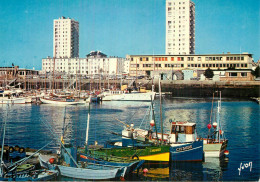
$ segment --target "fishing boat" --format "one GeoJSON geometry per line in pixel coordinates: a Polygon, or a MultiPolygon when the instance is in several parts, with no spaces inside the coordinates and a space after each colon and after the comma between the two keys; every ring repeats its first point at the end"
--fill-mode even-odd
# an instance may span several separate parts
{"type": "MultiPolygon", "coordinates": [[[[163,133],[162,115],[161,100],[161,94],[160,97],[160,104],[161,126],[161,133],[157,132],[157,128],[156,126],[154,113],[153,102],[151,102],[150,112],[152,115],[150,123],[150,128],[149,130],[138,128],[134,128],[133,124],[129,127],[125,127],[122,133],[122,146],[127,146],[127,147],[135,145],[139,142],[143,142],[152,145],[160,147],[161,146],[169,146],[170,157],[166,160],[169,161],[203,161],[204,157],[203,146],[203,141],[197,138],[196,123],[191,123],[186,121],[184,122],[173,122],[170,120],[171,124],[169,130],[171,131],[168,133],[163,133]],[[156,129],[153,132],[153,126],[156,129]]],[[[161,91],[160,86],[160,80],[159,83],[159,91],[161,91]]]]}
{"type": "Polygon", "coordinates": [[[123,157],[133,159],[149,161],[160,162],[168,162],[170,157],[170,153],[169,152],[170,146],[168,145],[153,146],[149,145],[137,144],[138,145],[126,147],[122,146],[108,146],[103,148],[97,149],[90,149],[91,156],[92,155],[99,155],[112,156],[123,157]]]}
{"type": "MultiPolygon", "coordinates": [[[[75,160],[70,160],[73,159],[67,156],[69,155],[73,155],[73,151],[71,154],[65,153],[61,154],[64,155],[65,160],[58,164],[52,162],[55,161],[52,157],[48,156],[39,155],[39,158],[41,166],[50,169],[55,169],[59,171],[62,176],[64,176],[72,178],[88,180],[104,180],[113,179],[117,178],[124,177],[126,171],[126,167],[118,166],[114,166],[90,163],[83,162],[77,163],[75,163],[75,160]]],[[[67,152],[72,152],[68,150],[67,150],[67,152]]]]}
{"type": "MultiPolygon", "coordinates": [[[[169,162],[170,158],[170,145],[165,144],[153,143],[146,143],[140,140],[137,143],[137,139],[133,132],[134,130],[134,126],[132,123],[130,126],[119,120],[117,121],[119,121],[125,125],[129,131],[130,132],[125,133],[123,129],[122,134],[123,135],[117,134],[118,135],[122,136],[122,140],[120,141],[116,141],[108,142],[106,143],[104,148],[92,149],[88,149],[92,156],[93,155],[99,155],[114,156],[128,158],[143,160],[157,162],[169,162]],[[123,139],[126,138],[126,140],[123,139]]],[[[151,96],[150,98],[150,102],[152,100],[151,96]]],[[[154,112],[152,112],[153,114],[153,118],[154,116],[154,112]]]]}
{"type": "MultiPolygon", "coordinates": [[[[91,164],[84,162],[77,162],[77,148],[69,144],[63,144],[64,140],[63,141],[64,135],[64,129],[60,141],[58,136],[53,132],[51,128],[47,123],[43,121],[48,127],[48,128],[53,135],[60,143],[61,149],[58,156],[56,160],[53,158],[49,158],[39,157],[40,162],[41,166],[46,168],[49,169],[57,169],[63,177],[64,176],[72,178],[88,180],[105,180],[119,178],[123,178],[125,175],[127,168],[128,167],[117,166],[105,165],[93,163],[91,164]]],[[[86,144],[87,146],[88,136],[88,132],[90,116],[90,112],[88,114],[88,120],[86,138],[86,144]]],[[[65,115],[64,113],[64,116],[63,129],[65,125],[65,115]]],[[[90,106],[89,105],[89,109],[90,111],[90,106]]],[[[66,108],[65,106],[65,110],[66,112],[66,108]]]]}
{"type": "Polygon", "coordinates": [[[104,156],[95,156],[93,157],[92,155],[86,154],[81,153],[80,156],[80,161],[90,163],[95,163],[104,165],[115,166],[127,167],[126,172],[126,174],[131,173],[140,168],[145,161],[145,160],[128,159],[120,157],[104,156]]]}
{"type": "MultiPolygon", "coordinates": [[[[205,155],[205,157],[221,157],[226,156],[230,153],[229,152],[226,148],[227,148],[228,140],[225,138],[223,129],[222,128],[220,120],[221,101],[221,92],[220,95],[220,99],[217,104],[216,122],[213,122],[212,126],[210,122],[207,126],[207,127],[209,131],[208,133],[209,133],[207,138],[203,138],[203,144],[205,155]],[[213,125],[213,132],[211,129],[213,125]]],[[[214,94],[213,97],[214,99],[214,94]]]]}
{"type": "MultiPolygon", "coordinates": [[[[129,128],[125,128],[122,132],[122,145],[130,146],[139,142],[144,142],[156,145],[161,142],[165,144],[169,146],[170,156],[167,161],[171,160],[174,161],[203,161],[204,154],[203,149],[203,140],[197,140],[196,125],[195,123],[185,122],[171,122],[171,128],[170,133],[163,133],[163,142],[162,141],[162,134],[154,132],[151,130],[146,130],[138,128],[137,129],[129,128]]],[[[154,126],[154,121],[151,121],[151,126],[154,126]]]]}

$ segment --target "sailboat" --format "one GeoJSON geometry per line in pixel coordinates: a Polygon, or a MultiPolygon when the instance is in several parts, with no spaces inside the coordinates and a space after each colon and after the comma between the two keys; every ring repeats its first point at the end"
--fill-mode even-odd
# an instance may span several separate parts
{"type": "MultiPolygon", "coordinates": [[[[224,135],[224,130],[223,132],[220,120],[221,100],[221,91],[220,93],[220,98],[218,101],[217,109],[216,122],[213,122],[213,132],[210,133],[211,126],[210,122],[207,126],[209,130],[209,134],[207,138],[203,138],[203,144],[205,155],[205,157],[221,157],[225,156],[229,154],[229,152],[230,151],[226,150],[228,142],[224,135]]],[[[213,98],[214,100],[214,96],[213,94],[213,98]]]]}

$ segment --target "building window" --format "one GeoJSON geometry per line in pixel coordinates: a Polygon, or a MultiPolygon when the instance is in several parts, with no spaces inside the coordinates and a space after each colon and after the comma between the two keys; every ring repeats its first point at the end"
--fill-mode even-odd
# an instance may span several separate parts
{"type": "Polygon", "coordinates": [[[247,73],[243,73],[245,72],[241,73],[242,78],[243,77],[247,77],[247,73]]]}
{"type": "Polygon", "coordinates": [[[237,77],[237,73],[229,73],[229,76],[232,77],[237,77]]]}

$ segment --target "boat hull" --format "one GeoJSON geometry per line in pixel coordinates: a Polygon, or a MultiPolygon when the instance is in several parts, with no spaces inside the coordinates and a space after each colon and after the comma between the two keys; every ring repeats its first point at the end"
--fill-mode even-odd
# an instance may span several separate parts
{"type": "Polygon", "coordinates": [[[60,105],[75,105],[82,104],[82,102],[70,101],[64,101],[54,100],[41,98],[40,99],[43,104],[47,104],[60,105]]]}
{"type": "Polygon", "coordinates": [[[107,170],[97,169],[80,168],[64,166],[58,165],[58,167],[60,171],[62,176],[66,176],[67,177],[80,179],[91,180],[98,180],[111,179],[119,177],[122,175],[124,168],[116,168],[107,170]]]}
{"type": "Polygon", "coordinates": [[[27,101],[23,98],[9,98],[11,99],[5,98],[0,98],[0,104],[25,104],[26,102],[27,101]]]}
{"type": "Polygon", "coordinates": [[[102,98],[103,101],[151,101],[151,99],[154,100],[155,94],[155,92],[148,92],[146,93],[127,93],[111,95],[107,95],[102,98]]]}
{"type": "Polygon", "coordinates": [[[203,149],[205,153],[205,157],[221,157],[225,155],[224,153],[227,147],[228,141],[229,140],[223,140],[225,141],[211,143],[207,142],[209,140],[205,139],[204,138],[203,149]]]}
{"type": "Polygon", "coordinates": [[[80,154],[80,161],[90,163],[94,163],[104,165],[114,166],[123,167],[127,167],[126,172],[126,174],[130,173],[141,167],[142,165],[145,161],[143,160],[137,160],[130,162],[111,162],[111,160],[107,161],[100,159],[102,160],[95,158],[94,158],[91,156],[89,156],[85,154],[80,154]]]}
{"type": "Polygon", "coordinates": [[[182,144],[171,144],[170,153],[171,156],[170,157],[171,161],[187,162],[198,161],[203,161],[204,157],[203,146],[203,141],[194,141],[194,142],[182,144]]]}
{"type": "Polygon", "coordinates": [[[104,148],[96,150],[90,150],[90,151],[94,156],[95,154],[100,155],[113,156],[124,157],[134,159],[150,161],[157,161],[168,162],[170,158],[170,152],[169,154],[170,148],[170,146],[168,145],[164,145],[160,146],[148,146],[140,147],[142,146],[136,147],[126,147],[108,148],[104,148]]]}

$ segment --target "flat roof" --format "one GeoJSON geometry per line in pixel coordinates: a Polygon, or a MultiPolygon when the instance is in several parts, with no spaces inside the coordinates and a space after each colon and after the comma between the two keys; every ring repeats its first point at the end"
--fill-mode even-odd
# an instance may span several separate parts
{"type": "Polygon", "coordinates": [[[161,54],[156,55],[154,54],[155,55],[150,54],[138,55],[133,55],[129,54],[126,56],[176,56],[174,57],[179,56],[225,56],[232,55],[230,56],[235,55],[248,55],[252,56],[254,54],[246,53],[224,53],[220,54],[179,54],[181,55],[175,54],[169,54],[171,55],[161,54]]]}

